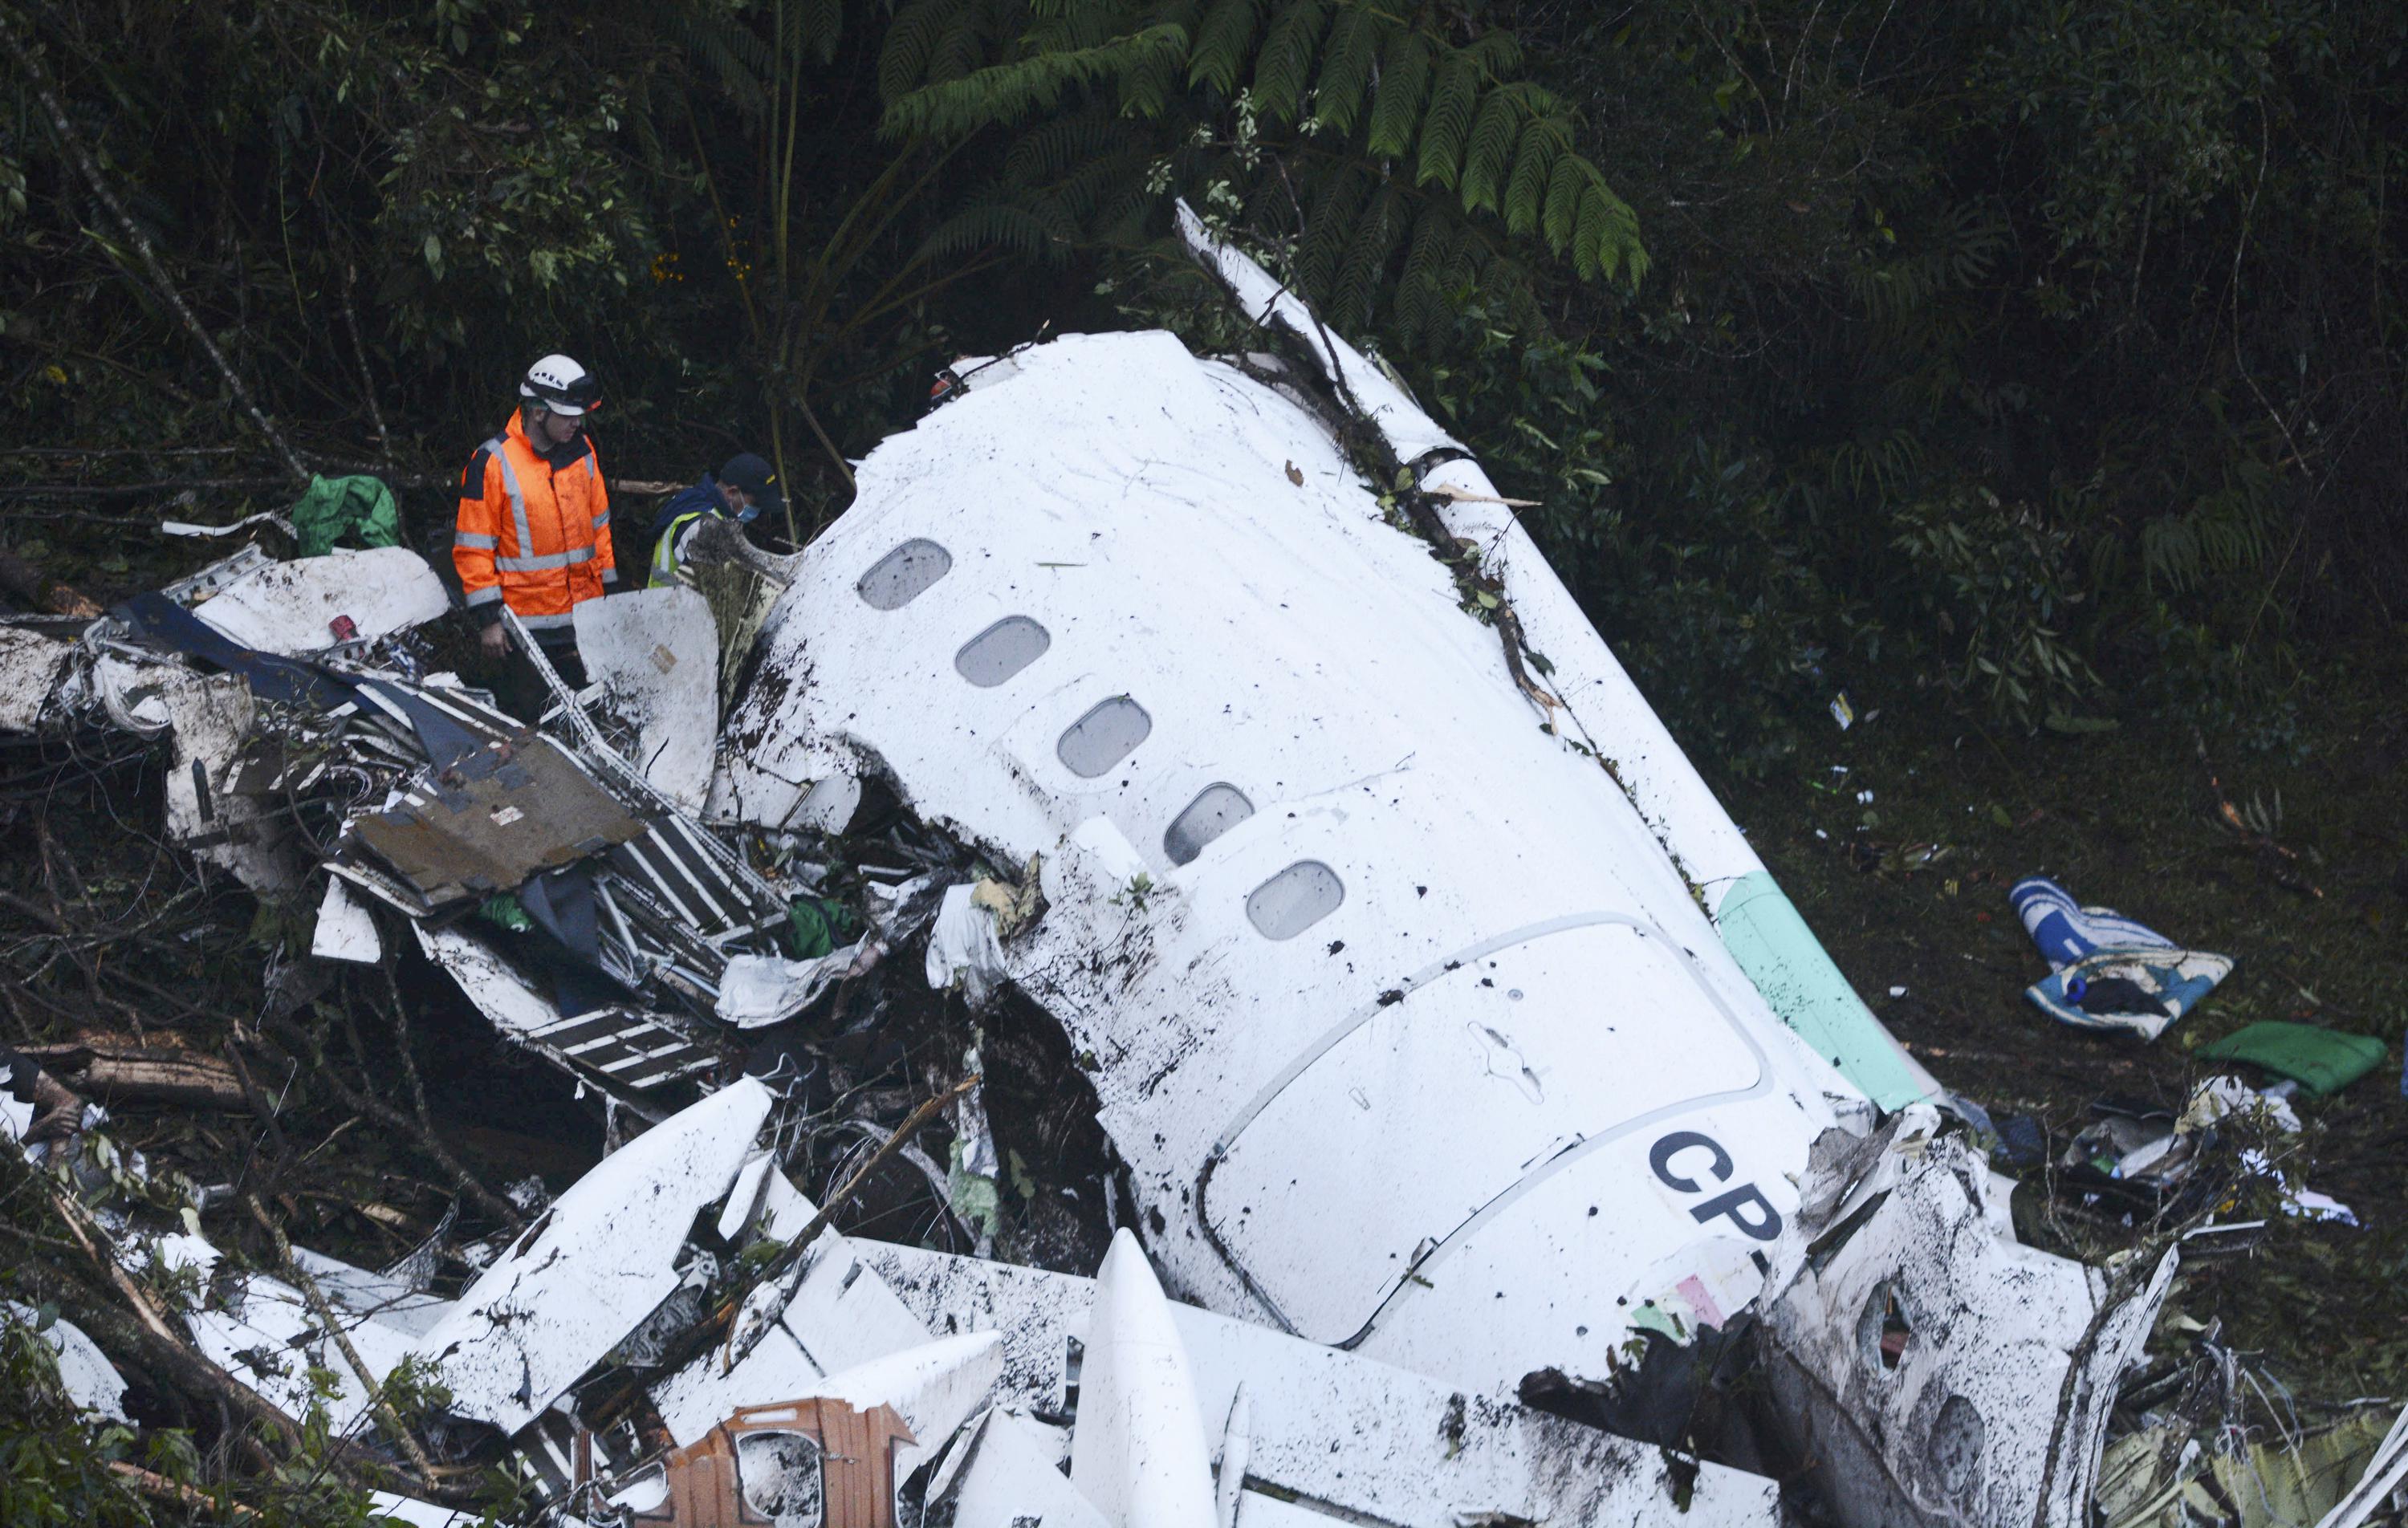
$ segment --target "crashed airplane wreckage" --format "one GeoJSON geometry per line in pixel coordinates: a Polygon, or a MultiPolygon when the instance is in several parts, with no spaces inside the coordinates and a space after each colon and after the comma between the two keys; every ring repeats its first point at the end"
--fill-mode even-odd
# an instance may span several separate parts
{"type": "MultiPolygon", "coordinates": [[[[2005,1195],[1939,1092],[1858,1002],[1466,451],[1260,269],[1188,221],[1189,243],[1268,336],[1264,353],[1200,360],[1168,334],[1068,336],[956,370],[953,400],[863,462],[854,507],[794,559],[721,546],[780,587],[718,731],[718,639],[700,596],[667,589],[580,606],[578,636],[595,683],[530,731],[424,663],[409,629],[445,607],[425,566],[405,551],[226,566],[125,607],[70,644],[0,629],[19,729],[77,707],[170,741],[169,825],[187,845],[264,891],[326,870],[316,953],[375,961],[399,925],[508,1036],[651,1121],[486,1262],[455,1299],[295,1250],[292,1280],[248,1274],[234,1307],[193,1319],[211,1352],[254,1349],[227,1321],[306,1347],[322,1300],[352,1335],[337,1423],[364,1421],[370,1384],[414,1358],[452,1395],[447,1449],[509,1448],[563,1522],[1053,1524],[1775,1522],[1784,1507],[1764,1467],[1795,1460],[1812,1507],[1844,1524],[2071,1525],[2087,1518],[2117,1380],[2140,1355],[2174,1263],[2096,1269],[2016,1245],[2005,1195]],[[788,1177],[786,1103],[740,1066],[743,1032],[785,1024],[924,932],[928,980],[979,996],[1007,981],[1057,1022],[1095,1093],[1134,1209],[1096,1278],[837,1236],[788,1177]],[[884,793],[919,824],[865,894],[858,938],[835,947],[812,850],[884,793]],[[1679,1457],[1684,1416],[1734,1349],[1766,1374],[1762,1443],[1728,1466],[1679,1457]],[[498,931],[522,924],[573,959],[531,962],[498,931]],[[295,795],[330,808],[339,832],[308,844],[295,795]],[[1022,885],[973,878],[973,864],[1029,866],[1022,885]]],[[[122,1226],[122,1256],[188,1267],[214,1259],[199,1235],[122,1226]]],[[[264,1374],[253,1387],[289,1411],[307,1396],[264,1374]]]]}

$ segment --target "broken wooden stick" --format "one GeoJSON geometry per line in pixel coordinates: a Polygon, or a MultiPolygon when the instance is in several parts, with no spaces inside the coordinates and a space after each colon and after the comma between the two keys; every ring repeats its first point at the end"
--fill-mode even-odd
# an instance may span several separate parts
{"type": "Polygon", "coordinates": [[[752,1330],[738,1334],[734,1325],[742,1313],[743,1299],[731,1307],[729,1341],[723,1352],[723,1372],[730,1371],[752,1350],[798,1291],[805,1264],[803,1254],[880,1166],[897,1154],[917,1132],[982,1081],[981,1074],[972,1073],[943,1092],[922,1102],[888,1137],[879,1150],[833,1191],[812,1220],[766,1264],[752,1290],[775,1282],[779,1286],[776,1300],[757,1316],[752,1330]]]}
{"type": "Polygon", "coordinates": [[[437,1483],[433,1463],[383,1393],[381,1383],[356,1349],[314,1278],[300,1265],[281,1227],[269,1216],[254,1192],[243,1195],[251,1214],[268,1234],[284,1271],[303,1293],[310,1308],[358,1378],[376,1413],[409,1460],[422,1485],[432,1490],[437,1483]]]}
{"type": "Polygon", "coordinates": [[[120,1043],[113,1037],[93,1036],[54,1045],[26,1048],[21,1052],[81,1090],[112,1102],[150,1102],[232,1112],[250,1108],[251,1101],[236,1070],[222,1058],[178,1050],[120,1043]]]}
{"type": "Polygon", "coordinates": [[[525,1216],[520,1207],[486,1187],[435,1135],[406,1112],[373,1096],[360,1092],[344,1082],[324,1053],[305,1032],[289,1021],[268,1020],[262,1025],[280,1042],[311,1058],[310,1077],[326,1082],[350,1108],[409,1135],[451,1178],[463,1193],[509,1226],[523,1225],[525,1216]]]}

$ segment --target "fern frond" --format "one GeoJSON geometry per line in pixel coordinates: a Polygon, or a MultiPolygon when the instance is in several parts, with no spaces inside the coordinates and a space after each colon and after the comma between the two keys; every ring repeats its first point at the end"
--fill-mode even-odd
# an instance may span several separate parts
{"type": "Polygon", "coordinates": [[[1300,115],[1303,98],[1329,17],[1326,0],[1290,0],[1275,15],[1256,60],[1253,90],[1259,110],[1269,120],[1291,122],[1300,115]]]}
{"type": "Polygon", "coordinates": [[[1304,222],[1296,250],[1294,278],[1300,288],[1316,296],[1326,293],[1334,283],[1347,246],[1355,232],[1369,191],[1369,168],[1340,161],[1308,185],[1304,222]]]}
{"type": "Polygon", "coordinates": [[[1400,338],[1412,345],[1435,329],[1444,294],[1444,278],[1454,261],[1455,221],[1450,217],[1444,203],[1433,197],[1425,204],[1415,222],[1392,300],[1393,320],[1400,338]]]}
{"type": "Polygon", "coordinates": [[[885,33],[878,65],[878,79],[882,98],[890,102],[928,81],[928,66],[947,35],[962,25],[966,13],[977,9],[979,0],[910,0],[896,13],[885,33]]]}
{"type": "Polygon", "coordinates": [[[814,57],[823,66],[832,62],[842,29],[843,18],[842,0],[803,0],[786,12],[789,36],[782,40],[782,50],[790,58],[814,57]]]}
{"type": "Polygon", "coordinates": [[[679,10],[680,32],[708,70],[722,94],[743,115],[758,119],[767,107],[767,83],[776,67],[776,51],[768,41],[724,13],[694,8],[679,10]]]}
{"type": "Polygon", "coordinates": [[[1373,154],[1398,158],[1411,150],[1432,81],[1432,40],[1413,30],[1399,29],[1391,36],[1382,64],[1369,118],[1368,144],[1373,154]]]}
{"type": "Polygon", "coordinates": [[[1468,49],[1452,50],[1440,64],[1422,123],[1416,179],[1424,185],[1434,181],[1451,191],[1455,189],[1480,94],[1483,65],[1468,49]]]}
{"type": "Polygon", "coordinates": [[[1562,154],[1562,146],[1551,133],[1526,130],[1523,133],[1503,198],[1502,211],[1509,232],[1517,235],[1527,234],[1540,224],[1548,193],[1553,171],[1562,154]]]}
{"type": "Polygon", "coordinates": [[[1005,176],[1009,180],[1025,185],[1034,185],[1066,174],[1077,166],[1106,159],[1127,135],[1109,110],[1093,106],[1030,127],[1015,137],[1006,158],[1005,176]]]}
{"type": "Polygon", "coordinates": [[[1579,203],[1587,182],[1582,171],[1582,162],[1578,155],[1567,154],[1556,160],[1550,177],[1542,215],[1542,234],[1552,249],[1561,249],[1570,242],[1576,231],[1579,203]]]}
{"type": "Polygon", "coordinates": [[[1513,152],[1526,116],[1510,90],[1491,90],[1480,104],[1467,145],[1459,186],[1461,200],[1468,211],[1496,210],[1502,181],[1510,172],[1513,152]]]}
{"type": "Polygon", "coordinates": [[[923,136],[941,140],[961,137],[984,126],[1014,123],[1034,113],[1054,109],[1071,88],[1125,76],[1156,56],[1182,56],[1187,44],[1186,33],[1175,26],[1157,26],[1093,48],[1040,54],[986,67],[910,92],[890,102],[881,124],[881,134],[890,138],[923,136]]]}
{"type": "Polygon", "coordinates": [[[1373,310],[1380,282],[1407,227],[1403,191],[1392,180],[1383,181],[1346,243],[1345,257],[1324,301],[1331,322],[1352,328],[1366,326],[1373,310]]]}
{"type": "Polygon", "coordinates": [[[1343,9],[1330,29],[1314,91],[1312,115],[1340,133],[1351,132],[1360,113],[1363,98],[1378,59],[1384,23],[1383,19],[1368,8],[1343,9]]]}
{"type": "Polygon", "coordinates": [[[1222,95],[1233,94],[1261,20],[1261,0],[1218,0],[1197,28],[1188,76],[1189,85],[1204,85],[1222,95]]]}
{"type": "MultiPolygon", "coordinates": [[[[1137,62],[1120,77],[1120,100],[1125,115],[1146,119],[1160,118],[1182,89],[1188,50],[1184,43],[1179,50],[1154,52],[1137,62]]],[[[1193,0],[1154,0],[1149,19],[1151,25],[1176,27],[1183,38],[1192,38],[1200,20],[1200,7],[1193,0]]],[[[1085,7],[1082,15],[1103,10],[1103,7],[1085,7]]]]}
{"type": "Polygon", "coordinates": [[[1039,200],[997,200],[972,205],[945,221],[924,240],[914,261],[1000,249],[1027,258],[1060,260],[1074,244],[1078,231],[1069,220],[1039,200]]]}

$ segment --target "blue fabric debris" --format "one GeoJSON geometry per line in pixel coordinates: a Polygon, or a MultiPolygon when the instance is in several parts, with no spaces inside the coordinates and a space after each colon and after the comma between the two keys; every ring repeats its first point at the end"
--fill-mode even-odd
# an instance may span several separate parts
{"type": "Polygon", "coordinates": [[[2229,973],[2236,963],[2229,956],[2183,949],[2165,935],[2111,908],[2081,906],[2060,884],[2036,876],[2018,882],[2007,893],[2035,945],[2053,968],[2052,974],[2027,990],[2027,998],[2051,1018],[2073,1027],[2128,1033],[2151,1041],[2192,1008],[2229,973]]]}

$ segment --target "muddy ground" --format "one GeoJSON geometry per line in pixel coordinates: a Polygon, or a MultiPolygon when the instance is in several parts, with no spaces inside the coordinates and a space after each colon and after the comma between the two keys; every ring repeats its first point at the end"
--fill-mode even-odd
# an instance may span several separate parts
{"type": "MultiPolygon", "coordinates": [[[[2191,1341],[2190,1323],[2223,1322],[2220,1340],[2306,1404],[2408,1393],[2408,1107],[2401,1090],[2401,1033],[2408,1021],[2408,658],[2393,651],[2337,672],[2304,716],[2297,751],[2250,752],[2166,720],[2128,720],[2113,732],[2075,736],[1987,733],[1913,697],[1857,701],[1883,713],[1842,733],[1833,726],[1792,778],[1752,785],[1722,783],[1724,799],[1859,992],[1933,1074],[1995,1113],[2035,1116],[2059,1150],[2103,1096],[2123,1093],[2178,1107],[2199,1079],[2235,1067],[2197,1058],[2193,1050],[2258,1020],[2305,1021],[2386,1039],[2386,1063],[2334,1097],[2294,1099],[2305,1129],[2284,1165],[2355,1209],[2361,1227],[2301,1223],[2245,1190],[2217,1218],[2274,1217],[2263,1242],[2245,1250],[2188,1256],[2154,1348],[2178,1349],[2191,1341]],[[2057,1026],[2025,1001],[2022,990],[2047,972],[2006,900],[2006,888],[2027,874],[2051,875],[2086,903],[2115,907],[2186,945],[2236,956],[2239,967],[2200,1007],[2150,1044],[2057,1026]]],[[[2092,1253],[2131,1244],[2151,1228],[2146,1209],[2083,1203],[2037,1177],[2017,1196],[2019,1222],[2034,1239],[2092,1253]]]]}

